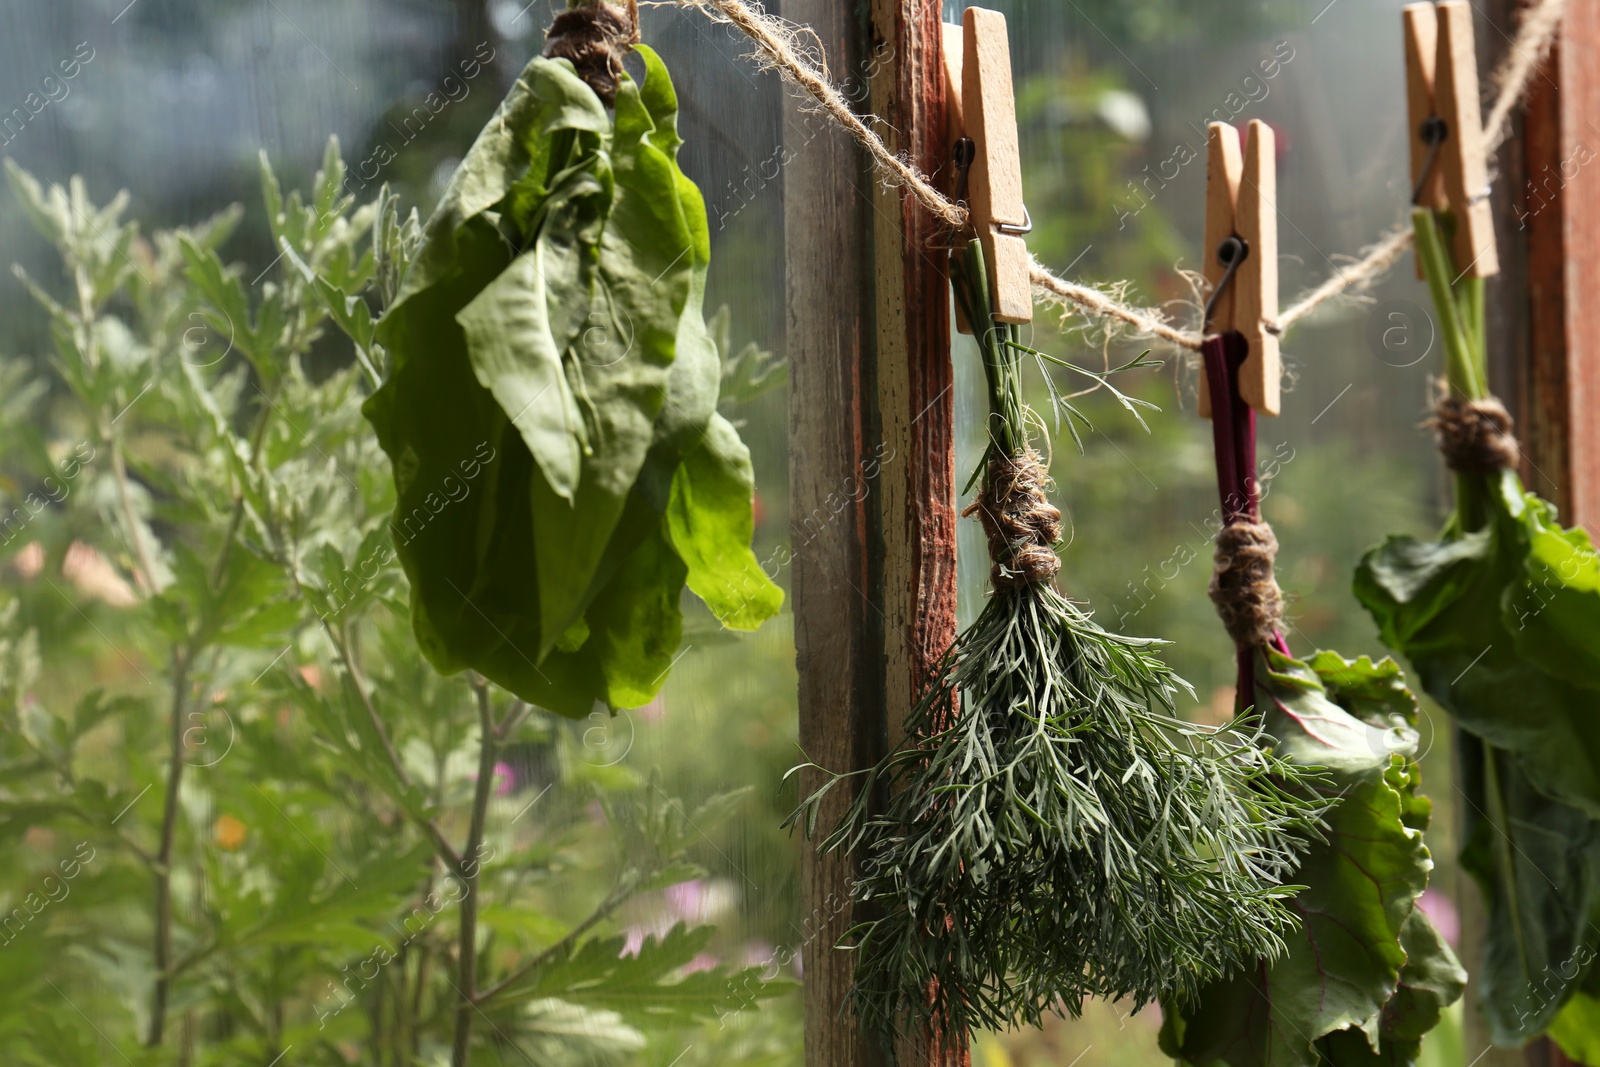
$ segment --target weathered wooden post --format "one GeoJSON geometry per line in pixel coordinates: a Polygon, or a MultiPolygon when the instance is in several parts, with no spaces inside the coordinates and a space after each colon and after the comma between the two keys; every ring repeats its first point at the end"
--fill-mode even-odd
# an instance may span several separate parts
{"type": "MultiPolygon", "coordinates": [[[[791,369],[791,539],[802,744],[809,758],[836,771],[870,766],[895,736],[926,671],[955,635],[955,516],[948,286],[943,255],[926,248],[937,222],[874,179],[863,155],[847,136],[792,102],[786,122],[785,227],[788,313],[787,346],[791,369]]],[[[939,4],[925,0],[872,0],[867,10],[836,0],[799,0],[784,7],[784,17],[813,27],[858,106],[887,120],[877,130],[927,174],[947,169],[939,4]]],[[[815,1067],[870,1067],[887,1059],[862,1041],[853,1019],[840,1013],[854,960],[831,949],[850,922],[848,865],[804,852],[806,1063],[815,1067]]],[[[966,1062],[964,1044],[931,1037],[901,1051],[901,1062],[955,1067],[966,1062]]],[[[838,818],[846,797],[839,794],[822,810],[822,825],[838,818]]],[[[801,781],[802,796],[817,784],[801,781]]]]}

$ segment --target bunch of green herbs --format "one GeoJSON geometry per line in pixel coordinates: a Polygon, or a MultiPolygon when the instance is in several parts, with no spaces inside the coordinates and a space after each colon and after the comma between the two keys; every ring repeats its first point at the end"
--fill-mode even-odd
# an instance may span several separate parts
{"type": "MultiPolygon", "coordinates": [[[[1136,1007],[1161,995],[1187,1004],[1206,982],[1225,978],[1251,958],[1277,956],[1296,921],[1286,904],[1297,889],[1284,883],[1314,836],[1323,805],[1312,788],[1317,778],[1271,752],[1248,722],[1220,732],[1183,721],[1175,703],[1189,688],[1154,655],[1162,642],[1111,635],[1046,580],[1000,587],[943,658],[906,722],[907,740],[874,767],[854,775],[832,775],[794,814],[812,830],[821,798],[840,784],[857,789],[853,802],[820,848],[856,857],[861,874],[852,888],[859,918],[845,941],[858,955],[851,1002],[865,1029],[884,1044],[935,1019],[945,1033],[1040,1022],[1046,1012],[1080,1013],[1085,996],[1129,998],[1136,1007]]],[[[1030,352],[990,316],[981,254],[974,243],[952,265],[957,294],[977,332],[990,392],[991,456],[1019,456],[1026,448],[1027,410],[1021,399],[1021,360],[1030,352]]]]}

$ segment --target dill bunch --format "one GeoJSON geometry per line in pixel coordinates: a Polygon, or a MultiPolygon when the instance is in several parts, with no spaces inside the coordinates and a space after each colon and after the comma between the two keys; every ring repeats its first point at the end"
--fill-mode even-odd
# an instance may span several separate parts
{"type": "MultiPolygon", "coordinates": [[[[991,392],[991,439],[977,511],[989,535],[994,593],[978,617],[945,654],[906,723],[907,741],[869,770],[829,777],[790,817],[814,833],[821,798],[844,781],[858,785],[853,802],[819,848],[857,856],[856,921],[841,945],[857,953],[852,1005],[867,1034],[890,1046],[896,1033],[933,1021],[946,1034],[1040,1022],[1047,1010],[1079,1015],[1084,997],[1128,998],[1136,1008],[1159,997],[1188,1004],[1206,984],[1235,973],[1245,962],[1280,956],[1295,921],[1285,902],[1300,888],[1284,884],[1319,831],[1321,776],[1274,755],[1253,717],[1219,730],[1183,721],[1175,701],[1191,689],[1155,655],[1164,642],[1110,634],[1054,587],[1059,514],[1044,497],[1045,467],[1025,442],[1018,361],[1005,326],[979,336],[991,392]]],[[[981,258],[970,252],[954,272],[972,323],[990,323],[981,258]]]]}
{"type": "MultiPolygon", "coordinates": [[[[973,625],[957,638],[907,722],[909,741],[868,772],[851,808],[820,846],[825,851],[863,854],[853,896],[863,917],[846,937],[858,957],[852,1005],[867,1031],[888,1044],[898,1029],[919,1018],[935,1018],[950,1032],[1038,1023],[1047,1010],[1079,1014],[1086,995],[1131,999],[1135,1008],[1161,996],[1183,1003],[1248,960],[1278,957],[1294,919],[1283,903],[1299,889],[1284,884],[1315,831],[1323,805],[1310,797],[1306,773],[1263,749],[1258,729],[1244,722],[1222,732],[1184,722],[1175,713],[1174,699],[1188,688],[1153,652],[1162,642],[1111,635],[1046,582],[996,592],[973,625]]],[[[837,776],[807,800],[809,818],[826,791],[850,776],[837,776]]]]}

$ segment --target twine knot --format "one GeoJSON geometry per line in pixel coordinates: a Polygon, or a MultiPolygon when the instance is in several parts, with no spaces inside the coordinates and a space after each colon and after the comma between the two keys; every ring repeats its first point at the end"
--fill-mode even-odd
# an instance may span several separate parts
{"type": "Polygon", "coordinates": [[[1209,594],[1228,632],[1239,647],[1252,647],[1272,643],[1281,627],[1283,615],[1283,598],[1272,569],[1279,544],[1271,527],[1264,522],[1236,521],[1224,527],[1215,537],[1214,569],[1209,594]]]}
{"type": "Polygon", "coordinates": [[[614,104],[619,80],[623,72],[623,58],[639,38],[636,16],[603,0],[570,9],[557,15],[548,30],[543,56],[547,58],[564,58],[571,62],[577,74],[608,107],[614,104]]]}
{"type": "Polygon", "coordinates": [[[1052,580],[1060,568],[1060,562],[1052,547],[1061,537],[1061,511],[1049,502],[1045,490],[1049,473],[1039,453],[1030,448],[1014,456],[994,456],[987,466],[983,494],[963,511],[963,515],[977,514],[986,532],[992,564],[991,581],[996,588],[1014,588],[1052,580]]]}
{"type": "Polygon", "coordinates": [[[1513,433],[1513,419],[1499,400],[1493,397],[1476,400],[1467,400],[1446,392],[1436,403],[1434,413],[1427,423],[1436,433],[1440,450],[1450,470],[1463,473],[1486,474],[1517,466],[1520,458],[1519,448],[1513,433]]]}

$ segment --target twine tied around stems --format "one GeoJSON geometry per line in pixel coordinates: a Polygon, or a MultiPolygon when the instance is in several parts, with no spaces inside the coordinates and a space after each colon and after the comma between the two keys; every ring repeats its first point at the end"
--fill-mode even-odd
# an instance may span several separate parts
{"type": "Polygon", "coordinates": [[[1222,528],[1215,537],[1214,570],[1208,592],[1227,631],[1237,646],[1250,648],[1274,643],[1283,623],[1283,596],[1274,576],[1274,563],[1279,544],[1270,525],[1260,521],[1237,520],[1222,528]]]}
{"type": "Polygon", "coordinates": [[[573,7],[556,15],[548,31],[543,54],[544,58],[563,58],[571,62],[578,76],[590,87],[607,107],[614,105],[625,54],[640,40],[637,7],[632,1],[625,9],[601,0],[573,7]]]}
{"type": "Polygon", "coordinates": [[[1493,397],[1470,400],[1445,392],[1437,401],[1433,416],[1425,423],[1435,431],[1440,450],[1449,468],[1459,473],[1488,474],[1518,465],[1520,452],[1513,430],[1513,419],[1500,401],[1493,397]]]}
{"type": "Polygon", "coordinates": [[[995,588],[1016,588],[1031,584],[1051,581],[1060,569],[1060,562],[1052,547],[1061,537],[1061,511],[1047,499],[1048,470],[1039,452],[1028,447],[1016,455],[992,457],[986,470],[982,495],[961,513],[978,515],[986,534],[993,566],[990,577],[995,588]]]}

